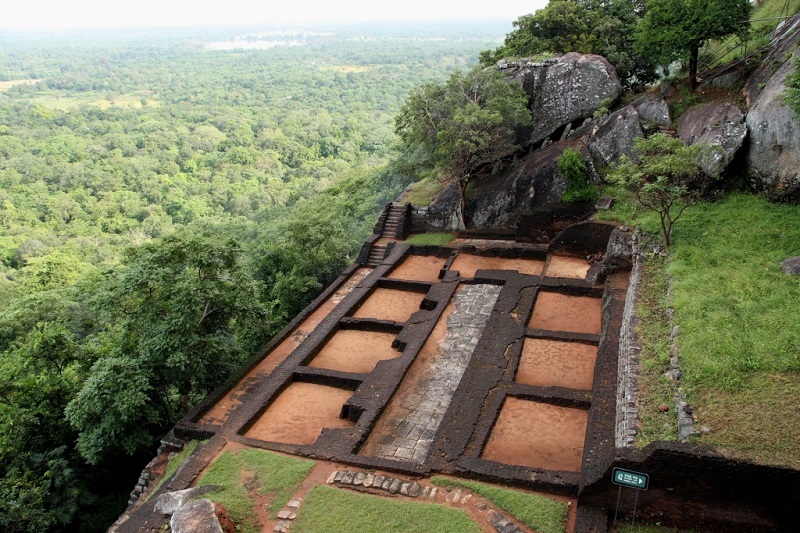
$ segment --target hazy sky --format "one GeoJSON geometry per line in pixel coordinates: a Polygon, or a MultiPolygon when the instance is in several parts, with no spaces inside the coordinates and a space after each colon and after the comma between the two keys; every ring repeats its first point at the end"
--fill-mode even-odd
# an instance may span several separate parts
{"type": "Polygon", "coordinates": [[[116,28],[214,25],[238,25],[364,21],[371,20],[497,19],[513,21],[520,15],[532,12],[544,6],[548,0],[497,0],[489,1],[439,0],[191,0],[139,0],[135,2],[124,2],[104,0],[8,0],[0,11],[0,29],[15,29],[116,28]]]}

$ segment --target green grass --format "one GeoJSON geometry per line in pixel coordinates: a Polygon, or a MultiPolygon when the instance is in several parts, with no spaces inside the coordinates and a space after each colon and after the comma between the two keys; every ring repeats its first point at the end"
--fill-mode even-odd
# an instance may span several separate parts
{"type": "Polygon", "coordinates": [[[667,270],[672,279],[672,302],[676,310],[675,321],[681,328],[679,343],[684,381],[701,424],[709,426],[711,432],[701,437],[701,441],[719,447],[731,455],[746,457],[763,462],[800,466],[800,416],[797,409],[800,385],[800,278],[784,274],[778,265],[784,258],[800,254],[800,207],[774,204],[752,195],[736,194],[716,203],[699,204],[688,211],[675,237],[675,244],[667,270]]]}
{"type": "MultiPolygon", "coordinates": [[[[762,6],[754,9],[750,19],[756,21],[751,23],[751,32],[747,44],[748,53],[769,42],[771,33],[781,21],[779,20],[757,20],[761,19],[776,19],[788,15],[790,16],[800,11],[800,0],[788,0],[788,10],[783,10],[786,6],[786,0],[765,0],[762,6]]],[[[719,66],[741,58],[744,50],[741,46],[729,50],[732,41],[729,37],[720,41],[711,41],[700,51],[703,55],[717,59],[710,66],[719,66]]],[[[702,60],[701,65],[706,66],[702,60]]]]}
{"type": "Polygon", "coordinates": [[[637,445],[642,447],[656,440],[678,440],[677,419],[674,408],[674,384],[663,374],[668,370],[670,342],[670,324],[666,314],[667,305],[667,284],[663,258],[649,258],[643,266],[642,281],[636,310],[639,321],[637,329],[642,350],[640,358],[641,366],[639,381],[640,395],[639,400],[641,426],[637,438],[637,445]],[[658,408],[664,403],[671,408],[666,412],[660,412],[658,408]]]}
{"type": "Polygon", "coordinates": [[[317,485],[309,492],[295,522],[291,527],[292,533],[324,533],[350,531],[364,533],[478,533],[482,530],[465,512],[440,505],[427,503],[417,503],[368,495],[362,495],[317,485]]]}
{"type": "MultiPolygon", "coordinates": [[[[675,310],[674,324],[682,328],[678,340],[684,391],[695,410],[698,425],[711,429],[697,440],[717,447],[728,455],[773,464],[784,464],[800,468],[800,411],[795,407],[800,396],[800,291],[800,278],[783,274],[778,264],[785,258],[800,254],[800,207],[770,203],[757,196],[737,193],[713,203],[705,202],[690,207],[675,227],[670,257],[663,269],[653,264],[647,272],[639,314],[644,347],[643,365],[646,370],[642,394],[643,433],[639,443],[673,436],[672,417],[652,412],[661,403],[669,404],[669,387],[657,377],[667,368],[669,324],[663,317],[664,272],[671,278],[671,305],[675,310]]],[[[633,212],[623,201],[616,212],[605,215],[628,224],[638,222],[651,231],[657,231],[652,217],[633,212]]]]}
{"type": "Polygon", "coordinates": [[[446,246],[454,239],[454,235],[450,233],[422,233],[411,235],[405,242],[409,244],[423,245],[446,246]]]}
{"type": "Polygon", "coordinates": [[[156,486],[149,493],[148,499],[160,489],[164,482],[170,478],[192,453],[200,442],[192,440],[186,443],[183,449],[170,458],[164,474],[156,486]]]}
{"type": "Polygon", "coordinates": [[[431,480],[434,484],[444,487],[455,487],[468,490],[489,500],[521,522],[540,533],[564,533],[568,510],[568,504],[541,496],[472,481],[434,476],[431,480]]]}
{"type": "Polygon", "coordinates": [[[443,182],[433,177],[429,177],[413,184],[410,192],[405,200],[411,204],[425,206],[429,205],[434,198],[443,190],[446,184],[443,182]]]}
{"type": "Polygon", "coordinates": [[[286,504],[299,487],[302,481],[315,465],[315,461],[287,457],[256,449],[245,449],[235,453],[227,451],[220,455],[209,467],[198,482],[198,485],[213,484],[220,484],[222,488],[210,494],[208,498],[222,505],[244,533],[260,531],[254,510],[255,501],[245,486],[246,482],[250,489],[270,498],[267,509],[272,517],[286,504]]]}

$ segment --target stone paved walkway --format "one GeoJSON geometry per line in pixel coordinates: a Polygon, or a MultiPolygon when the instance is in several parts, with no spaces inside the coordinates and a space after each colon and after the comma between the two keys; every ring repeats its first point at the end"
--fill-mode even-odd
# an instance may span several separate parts
{"type": "Polygon", "coordinates": [[[467,367],[502,287],[495,284],[464,285],[454,296],[454,310],[447,319],[447,329],[435,355],[431,359],[426,373],[412,392],[396,400],[399,404],[392,417],[387,423],[392,432],[392,440],[378,446],[375,455],[383,458],[420,463],[424,462],[437,430],[467,367]]]}

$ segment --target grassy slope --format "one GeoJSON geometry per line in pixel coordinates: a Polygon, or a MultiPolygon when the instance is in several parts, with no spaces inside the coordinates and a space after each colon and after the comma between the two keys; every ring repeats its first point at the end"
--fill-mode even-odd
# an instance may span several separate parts
{"type": "Polygon", "coordinates": [[[681,328],[679,340],[681,363],[690,400],[696,405],[699,422],[712,428],[701,440],[733,453],[766,462],[787,464],[800,468],[800,412],[797,408],[800,391],[800,279],[781,273],[779,262],[787,257],[800,254],[800,207],[771,204],[754,196],[737,194],[715,204],[700,204],[688,211],[675,236],[675,246],[666,270],[672,278],[672,304],[676,310],[675,321],[681,328]]]}
{"type": "Polygon", "coordinates": [[[368,495],[362,495],[317,485],[312,489],[307,496],[296,521],[291,528],[293,533],[339,532],[344,531],[386,533],[477,533],[481,531],[479,526],[463,511],[435,504],[409,502],[368,495]]]}
{"type": "Polygon", "coordinates": [[[456,487],[469,490],[495,503],[499,507],[510,514],[515,518],[539,533],[564,533],[568,510],[568,505],[545,497],[472,481],[434,476],[431,481],[437,485],[447,487],[456,487]]]}
{"type": "MultiPolygon", "coordinates": [[[[667,304],[675,309],[674,324],[680,326],[679,344],[684,387],[700,424],[712,430],[698,438],[702,442],[716,446],[731,455],[750,458],[762,462],[800,467],[800,362],[800,279],[782,273],[778,264],[785,258],[800,254],[800,207],[772,204],[753,195],[735,194],[714,203],[703,203],[691,207],[676,225],[673,248],[663,270],[650,263],[641,305],[653,312],[641,314],[645,348],[650,344],[653,360],[643,363],[647,375],[643,389],[644,439],[674,438],[672,429],[659,428],[660,413],[654,414],[653,409],[670,397],[660,380],[668,359],[668,322],[663,319],[663,310],[667,304]],[[657,279],[664,270],[671,279],[671,301],[663,301],[666,284],[657,279]],[[656,383],[653,389],[647,389],[647,383],[656,383]]],[[[610,215],[625,223],[639,223],[650,232],[656,230],[654,217],[649,214],[638,215],[627,205],[621,205],[610,215]]]]}
{"type": "Polygon", "coordinates": [[[273,517],[288,501],[314,466],[315,462],[310,460],[287,457],[256,449],[245,449],[235,453],[226,451],[213,462],[198,482],[197,485],[220,484],[222,488],[206,497],[223,505],[240,530],[246,533],[259,531],[259,525],[256,520],[254,510],[255,502],[244,485],[243,473],[254,480],[260,494],[270,496],[268,510],[273,517]]]}

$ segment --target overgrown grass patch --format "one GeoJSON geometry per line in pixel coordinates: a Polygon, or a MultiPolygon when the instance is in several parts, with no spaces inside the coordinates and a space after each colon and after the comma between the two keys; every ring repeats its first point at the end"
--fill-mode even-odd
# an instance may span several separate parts
{"type": "Polygon", "coordinates": [[[428,177],[420,181],[413,183],[411,190],[407,196],[406,201],[415,205],[427,206],[444,188],[446,184],[435,177],[428,177]]]}
{"type": "Polygon", "coordinates": [[[451,242],[454,238],[454,235],[450,233],[421,233],[411,235],[405,242],[409,244],[424,245],[445,246],[451,242]]]}
{"type": "Polygon", "coordinates": [[[292,533],[325,533],[343,531],[356,531],[366,533],[478,533],[482,530],[464,511],[430,503],[419,503],[359,494],[317,485],[309,492],[295,522],[291,527],[292,533]]]}
{"type": "Polygon", "coordinates": [[[564,533],[568,510],[568,504],[537,495],[499,487],[483,483],[467,480],[446,478],[441,476],[434,476],[431,480],[433,484],[445,487],[455,487],[468,490],[489,500],[521,522],[540,533],[564,533]]]}
{"type": "Polygon", "coordinates": [[[182,450],[169,459],[167,466],[163,475],[158,483],[150,492],[148,499],[159,490],[165,481],[171,477],[192,453],[200,442],[193,439],[185,444],[182,450]]]}
{"type": "Polygon", "coordinates": [[[639,387],[639,401],[641,425],[637,439],[637,445],[644,446],[656,440],[678,440],[677,418],[674,408],[674,386],[670,379],[664,376],[669,367],[670,334],[671,326],[667,316],[667,283],[663,258],[655,257],[647,260],[643,266],[642,279],[636,310],[638,321],[637,331],[641,345],[639,387]],[[669,405],[669,410],[665,412],[658,411],[661,405],[669,405]]]}
{"type": "Polygon", "coordinates": [[[784,274],[778,265],[783,259],[800,253],[800,207],[772,204],[752,195],[735,194],[719,202],[698,204],[687,211],[675,236],[675,244],[667,270],[672,279],[672,302],[676,310],[676,321],[681,328],[680,345],[683,370],[689,375],[693,386],[714,386],[723,390],[738,391],[757,372],[800,372],[800,278],[784,274]]]}
{"type": "Polygon", "coordinates": [[[225,451],[211,464],[198,482],[198,485],[215,484],[221,485],[220,489],[208,495],[208,498],[224,506],[232,518],[244,533],[260,531],[254,510],[255,501],[245,486],[245,482],[261,495],[268,496],[270,500],[267,509],[272,517],[287,503],[316,463],[310,460],[281,456],[270,452],[254,449],[244,449],[237,452],[225,451]]]}

